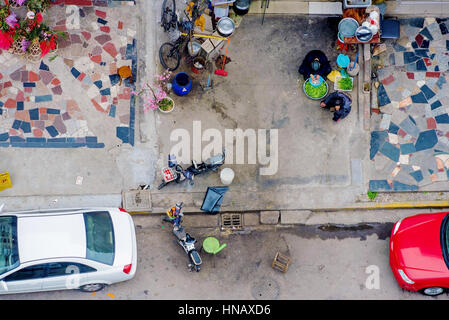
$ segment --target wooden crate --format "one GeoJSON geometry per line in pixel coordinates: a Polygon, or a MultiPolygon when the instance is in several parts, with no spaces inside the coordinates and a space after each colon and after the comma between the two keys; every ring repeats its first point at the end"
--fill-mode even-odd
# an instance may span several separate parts
{"type": "Polygon", "coordinates": [[[275,270],[278,270],[284,273],[286,272],[289,266],[291,261],[290,257],[284,255],[279,252],[278,251],[273,261],[272,266],[275,270]]]}

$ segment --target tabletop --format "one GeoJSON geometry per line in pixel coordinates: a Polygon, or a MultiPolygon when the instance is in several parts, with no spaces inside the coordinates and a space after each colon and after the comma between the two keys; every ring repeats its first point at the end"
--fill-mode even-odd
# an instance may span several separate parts
{"type": "MultiPolygon", "coordinates": [[[[343,18],[354,18],[359,24],[360,25],[364,22],[367,15],[368,14],[373,11],[377,11],[380,14],[379,8],[378,8],[374,6],[370,6],[372,7],[364,8],[358,8],[344,9],[343,12],[343,18]]],[[[362,42],[358,40],[355,36],[353,37],[345,37],[344,39],[344,43],[347,44],[370,43],[380,43],[380,28],[379,31],[375,34],[374,34],[372,39],[368,42],[362,42]]]]}

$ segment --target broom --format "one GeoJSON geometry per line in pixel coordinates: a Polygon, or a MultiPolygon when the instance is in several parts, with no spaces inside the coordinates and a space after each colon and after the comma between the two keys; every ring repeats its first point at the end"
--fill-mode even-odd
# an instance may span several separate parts
{"type": "Polygon", "coordinates": [[[223,60],[222,69],[219,69],[215,71],[216,76],[217,75],[224,76],[226,77],[228,73],[224,69],[225,64],[226,60],[227,53],[229,44],[229,37],[228,40],[226,48],[225,55],[223,60]]]}

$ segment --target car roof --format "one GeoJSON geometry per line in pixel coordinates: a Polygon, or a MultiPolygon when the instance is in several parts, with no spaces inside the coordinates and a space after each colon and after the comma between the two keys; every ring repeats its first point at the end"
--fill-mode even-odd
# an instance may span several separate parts
{"type": "Polygon", "coordinates": [[[54,213],[41,215],[37,214],[23,215],[18,214],[17,229],[19,260],[22,263],[38,260],[65,257],[73,257],[86,258],[86,235],[85,231],[84,218],[82,213],[61,214],[54,213]]]}

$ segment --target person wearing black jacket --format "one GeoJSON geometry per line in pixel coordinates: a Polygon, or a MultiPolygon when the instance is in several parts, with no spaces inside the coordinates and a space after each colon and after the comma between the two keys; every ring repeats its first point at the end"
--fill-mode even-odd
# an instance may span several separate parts
{"type": "Polygon", "coordinates": [[[330,63],[325,55],[322,51],[318,50],[312,50],[306,55],[300,67],[299,68],[298,72],[303,75],[305,81],[313,75],[319,74],[321,76],[325,79],[332,70],[330,63]]]}
{"type": "Polygon", "coordinates": [[[321,108],[326,108],[333,112],[333,116],[332,120],[337,121],[346,117],[350,113],[352,100],[346,95],[337,91],[332,93],[324,100],[320,104],[321,108]]]}

